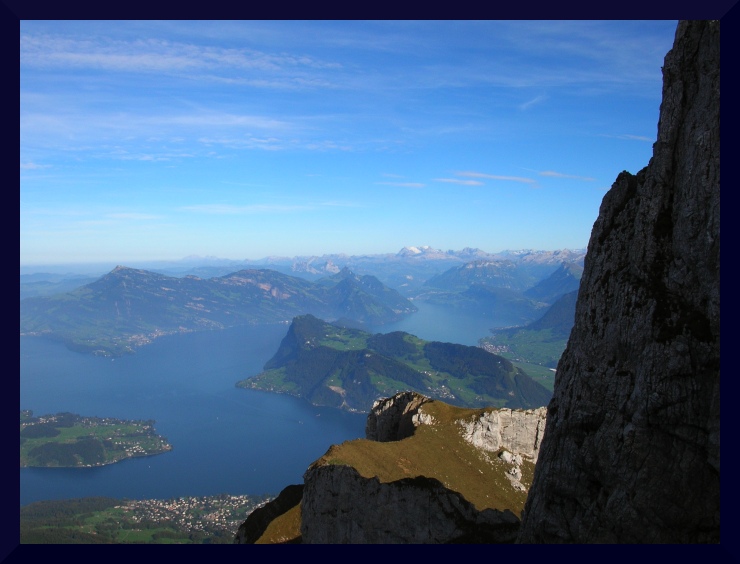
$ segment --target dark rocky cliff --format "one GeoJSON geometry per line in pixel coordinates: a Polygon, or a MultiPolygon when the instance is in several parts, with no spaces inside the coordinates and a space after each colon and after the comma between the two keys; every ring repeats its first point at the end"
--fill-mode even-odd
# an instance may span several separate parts
{"type": "Polygon", "coordinates": [[[663,93],[657,139],[650,164],[635,176],[623,171],[605,197],[591,235],[576,308],[576,322],[559,366],[554,396],[548,408],[546,429],[518,540],[523,543],[677,543],[720,542],[720,26],[718,21],[683,21],[678,24],[674,46],[665,58],[663,93]]]}

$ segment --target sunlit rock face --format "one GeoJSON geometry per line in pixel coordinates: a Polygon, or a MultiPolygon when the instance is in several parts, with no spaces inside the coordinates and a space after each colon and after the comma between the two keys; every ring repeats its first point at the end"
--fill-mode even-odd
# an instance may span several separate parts
{"type": "Polygon", "coordinates": [[[513,410],[505,408],[485,412],[475,421],[460,421],[463,432],[463,438],[481,450],[492,451],[498,451],[502,449],[525,456],[531,460],[536,461],[538,457],[541,442],[545,427],[547,409],[543,407],[538,409],[526,410],[513,410]]]}
{"type": "Polygon", "coordinates": [[[673,49],[667,54],[663,70],[664,81],[657,140],[650,164],[636,175],[622,172],[604,199],[591,236],[577,303],[575,324],[566,350],[560,361],[553,399],[548,407],[547,424],[518,539],[521,543],[673,543],[720,542],[720,24],[716,21],[686,21],[678,25],[673,49]]]}

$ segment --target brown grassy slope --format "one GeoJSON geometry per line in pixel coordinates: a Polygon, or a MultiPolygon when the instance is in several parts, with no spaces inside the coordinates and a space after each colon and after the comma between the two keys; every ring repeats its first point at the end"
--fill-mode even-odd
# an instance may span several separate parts
{"type": "Polygon", "coordinates": [[[301,524],[300,502],[291,509],[274,519],[268,526],[260,538],[255,541],[255,544],[289,544],[300,543],[301,539],[301,534],[300,530],[301,524]]]}
{"type": "MultiPolygon", "coordinates": [[[[516,491],[504,474],[512,466],[500,460],[495,452],[484,452],[472,446],[461,437],[460,428],[456,421],[477,418],[485,411],[454,407],[439,401],[430,401],[420,409],[434,418],[435,424],[418,426],[414,435],[401,441],[384,443],[360,439],[332,446],[325,454],[312,465],[342,464],[352,466],[365,478],[378,477],[381,482],[390,482],[405,478],[421,476],[436,478],[448,488],[461,494],[479,510],[490,508],[500,510],[510,509],[515,515],[520,515],[526,499],[526,492],[516,491]]],[[[525,461],[522,467],[522,484],[529,488],[535,464],[525,461]]]]}
{"type": "MultiPolygon", "coordinates": [[[[497,452],[483,452],[463,440],[457,421],[477,419],[486,409],[465,409],[434,400],[425,404],[420,410],[434,418],[434,424],[417,427],[413,436],[394,442],[380,442],[358,439],[333,446],[311,466],[339,464],[352,466],[363,476],[368,478],[377,477],[382,483],[420,476],[435,478],[452,490],[458,492],[480,510],[491,508],[501,511],[508,509],[520,516],[528,493],[515,490],[504,473],[512,467],[499,459],[497,452]]],[[[296,504],[292,509],[273,520],[257,542],[267,544],[300,542],[300,504],[296,504]]],[[[532,481],[534,464],[525,460],[521,467],[522,473],[521,483],[528,488],[532,481]]]]}

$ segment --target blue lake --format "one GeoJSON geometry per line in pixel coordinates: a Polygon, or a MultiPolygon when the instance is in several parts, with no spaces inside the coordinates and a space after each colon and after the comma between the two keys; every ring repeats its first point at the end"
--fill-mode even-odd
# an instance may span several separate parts
{"type": "MultiPolygon", "coordinates": [[[[20,468],[20,505],[40,500],[100,496],[137,499],[220,494],[276,494],[288,484],[301,483],[306,468],[332,445],[364,436],[365,415],[315,407],[295,397],[235,388],[235,382],[260,372],[265,362],[273,356],[289,326],[271,325],[164,337],[126,357],[111,359],[77,353],[46,339],[26,337],[20,338],[20,409],[31,409],[38,415],[66,411],[91,416],[156,420],[155,429],[172,443],[173,451],[159,455],[128,460],[105,467],[76,469],[20,468]]],[[[487,335],[491,322],[457,315],[420,303],[420,312],[381,331],[403,330],[425,338],[474,345],[480,337],[487,335]]]]}

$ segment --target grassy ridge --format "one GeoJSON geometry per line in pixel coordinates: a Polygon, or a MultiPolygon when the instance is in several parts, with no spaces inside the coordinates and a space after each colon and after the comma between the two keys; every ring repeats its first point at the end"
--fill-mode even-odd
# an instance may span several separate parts
{"type": "MultiPolygon", "coordinates": [[[[507,475],[513,466],[499,458],[499,452],[486,452],[475,447],[463,439],[459,422],[476,420],[487,410],[462,408],[438,401],[432,401],[424,404],[421,410],[433,418],[433,423],[416,427],[412,436],[399,441],[381,442],[359,439],[331,446],[327,452],[313,463],[311,467],[331,465],[350,466],[366,479],[376,478],[384,484],[408,478],[424,477],[436,479],[447,488],[460,494],[480,511],[487,509],[502,511],[509,510],[518,516],[524,508],[527,492],[513,486],[507,475]]],[[[299,501],[290,509],[275,517],[256,542],[261,545],[301,541],[301,509],[299,501]]],[[[534,463],[525,459],[519,467],[521,474],[520,484],[528,489],[533,481],[534,463]]]]}
{"type": "MultiPolygon", "coordinates": [[[[518,516],[523,509],[527,493],[514,488],[504,474],[510,466],[498,458],[497,453],[489,453],[476,448],[462,438],[457,421],[477,419],[485,410],[473,410],[461,408],[437,401],[424,404],[423,411],[434,418],[434,424],[418,426],[413,435],[401,441],[381,442],[360,439],[333,446],[313,465],[338,464],[351,466],[366,478],[378,477],[381,482],[390,482],[402,479],[423,476],[437,479],[449,489],[459,492],[480,510],[490,508],[499,510],[510,509],[518,516]]],[[[534,463],[523,461],[521,483],[528,488],[533,477],[534,463]]]]}

